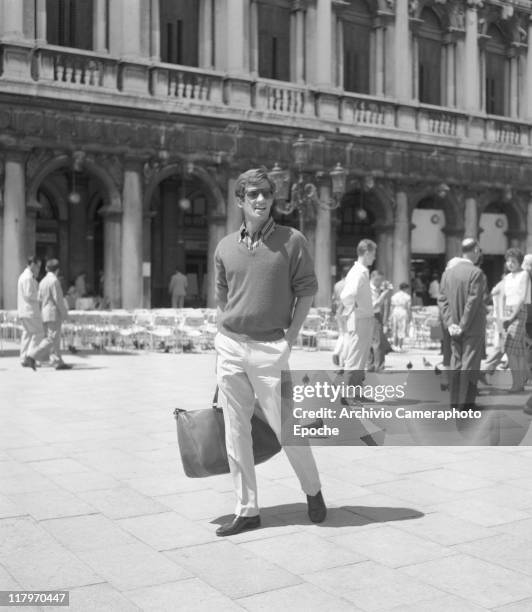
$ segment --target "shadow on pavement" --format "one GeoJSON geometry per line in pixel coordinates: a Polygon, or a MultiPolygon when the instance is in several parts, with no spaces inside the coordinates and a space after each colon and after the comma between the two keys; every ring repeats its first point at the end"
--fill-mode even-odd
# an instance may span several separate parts
{"type": "MultiPolygon", "coordinates": [[[[425,514],[412,508],[394,507],[364,506],[340,506],[328,508],[327,519],[320,525],[336,528],[352,526],[358,527],[370,524],[417,519],[422,518],[425,514]]],[[[288,524],[294,525],[308,525],[312,524],[307,515],[307,505],[302,503],[295,503],[261,508],[261,514],[263,527],[282,527],[288,524]]],[[[222,524],[232,520],[233,515],[225,515],[212,520],[210,524],[222,524]]]]}

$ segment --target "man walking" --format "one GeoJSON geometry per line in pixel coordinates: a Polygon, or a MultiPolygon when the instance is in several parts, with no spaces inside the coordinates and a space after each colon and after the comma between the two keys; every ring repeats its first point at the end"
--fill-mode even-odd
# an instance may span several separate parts
{"type": "Polygon", "coordinates": [[[17,307],[18,315],[22,328],[20,351],[21,363],[22,367],[31,367],[35,372],[36,368],[36,361],[46,354],[49,345],[45,338],[38,297],[38,284],[36,279],[42,263],[36,256],[30,256],[27,261],[27,266],[19,277],[17,285],[17,307]]]}
{"type": "Polygon", "coordinates": [[[367,364],[373,337],[374,323],[374,315],[369,275],[369,269],[375,260],[377,247],[376,243],[370,240],[364,239],[357,245],[357,252],[358,258],[347,275],[345,285],[341,295],[347,317],[347,329],[349,336],[348,345],[345,354],[345,370],[351,370],[364,371],[367,364]]]}
{"type": "Polygon", "coordinates": [[[338,332],[338,338],[333,351],[332,360],[334,365],[342,367],[344,366],[344,354],[347,343],[345,339],[347,331],[346,326],[346,318],[344,312],[344,307],[340,296],[345,284],[346,277],[349,270],[349,266],[342,266],[342,277],[334,286],[332,298],[332,309],[336,319],[338,332]]]}
{"type": "Polygon", "coordinates": [[[58,259],[51,259],[46,262],[47,275],[40,281],[38,295],[42,310],[42,318],[46,337],[49,343],[49,349],[50,361],[56,370],[64,370],[71,369],[72,366],[63,362],[60,353],[61,327],[63,321],[67,318],[68,314],[64,299],[62,288],[58,278],[59,264],[58,259]]]}
{"type": "Polygon", "coordinates": [[[170,278],[169,291],[171,298],[171,302],[172,308],[183,308],[184,304],[184,300],[187,292],[188,282],[187,278],[177,266],[175,274],[170,278]]]}
{"type": "MultiPolygon", "coordinates": [[[[281,371],[289,368],[288,361],[291,348],[305,319],[317,289],[317,281],[305,238],[300,232],[288,227],[276,225],[271,215],[274,198],[274,186],[263,167],[246,171],[238,177],[235,187],[236,204],[242,210],[244,220],[239,230],[220,240],[215,253],[216,287],[219,332],[215,339],[218,384],[225,398],[224,413],[226,440],[230,469],[237,498],[234,520],[217,529],[217,536],[228,536],[259,527],[260,523],[250,424],[256,395],[268,422],[281,442],[281,371]]],[[[319,524],[326,518],[326,509],[317,468],[309,446],[285,446],[285,451],[307,497],[308,513],[311,520],[319,524]]]]}
{"type": "Polygon", "coordinates": [[[468,409],[474,405],[477,393],[477,384],[481,360],[484,350],[486,326],[486,278],[483,272],[475,265],[479,260],[481,252],[479,244],[475,239],[467,238],[462,243],[462,258],[451,267],[447,268],[442,276],[438,301],[443,323],[450,335],[451,341],[450,387],[451,405],[459,409],[468,409]]]}

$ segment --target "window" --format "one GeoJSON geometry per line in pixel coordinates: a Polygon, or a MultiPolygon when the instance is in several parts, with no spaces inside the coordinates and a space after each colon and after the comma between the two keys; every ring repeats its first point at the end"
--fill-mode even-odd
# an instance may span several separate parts
{"type": "Polygon", "coordinates": [[[258,9],[259,33],[259,77],[286,81],[290,81],[290,12],[289,8],[260,3],[258,9]]]}
{"type": "Polygon", "coordinates": [[[207,228],[207,210],[205,197],[201,196],[191,197],[190,203],[190,207],[184,214],[183,223],[185,227],[203,228],[207,228]]]}
{"type": "Polygon", "coordinates": [[[46,0],[47,40],[49,44],[87,50],[93,49],[93,0],[85,0],[81,2],[74,0],[46,0]]]}
{"type": "Polygon", "coordinates": [[[486,44],[485,57],[485,99],[486,111],[488,114],[501,115],[505,115],[505,80],[507,59],[505,42],[501,32],[497,26],[493,25],[488,29],[488,35],[491,37],[486,44]]]}
{"type": "Polygon", "coordinates": [[[441,105],[441,82],[442,74],[441,65],[442,43],[442,34],[439,20],[436,14],[430,9],[425,8],[420,15],[423,22],[419,30],[418,39],[418,97],[420,102],[435,105],[441,105]]]}
{"type": "Polygon", "coordinates": [[[161,58],[163,62],[191,66],[198,66],[199,26],[199,2],[195,0],[160,0],[161,58]]]}
{"type": "Polygon", "coordinates": [[[370,92],[370,58],[371,16],[365,3],[361,0],[356,0],[345,13],[343,24],[343,86],[345,91],[357,92],[366,94],[370,92]]]}

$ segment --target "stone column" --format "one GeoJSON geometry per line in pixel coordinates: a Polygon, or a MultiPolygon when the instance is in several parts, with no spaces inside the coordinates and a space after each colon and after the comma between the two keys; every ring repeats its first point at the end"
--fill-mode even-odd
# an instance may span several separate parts
{"type": "Polygon", "coordinates": [[[125,161],[124,176],[123,199],[122,234],[122,258],[121,262],[122,272],[122,307],[131,309],[142,307],[143,290],[142,273],[143,239],[142,232],[143,228],[142,205],[142,184],[143,179],[142,164],[136,160],[129,159],[125,161]]]}
{"type": "Polygon", "coordinates": [[[451,107],[456,107],[456,84],[455,63],[456,49],[455,42],[451,35],[447,35],[445,43],[445,61],[446,73],[445,100],[446,106],[451,107]]]}
{"type": "Polygon", "coordinates": [[[528,45],[526,61],[525,89],[524,100],[521,115],[530,121],[532,121],[532,16],[530,16],[528,28],[528,45]]]}
{"type": "Polygon", "coordinates": [[[93,48],[96,53],[106,53],[108,49],[107,46],[107,0],[94,0],[93,9],[93,48]]]}
{"type": "MultiPolygon", "coordinates": [[[[2,256],[2,261],[4,257],[4,250],[3,245],[4,237],[3,224],[4,214],[3,199],[3,195],[4,194],[0,193],[0,253],[2,256]]],[[[0,264],[0,309],[5,308],[4,303],[3,290],[4,292],[3,277],[3,264],[0,264]]]]}
{"type": "Polygon", "coordinates": [[[136,59],[142,55],[141,46],[141,12],[144,7],[142,0],[127,0],[127,2],[123,2],[122,17],[122,54],[125,58],[136,59]]]}
{"type": "Polygon", "coordinates": [[[461,255],[461,244],[464,232],[461,228],[452,226],[444,228],[445,240],[445,253],[446,261],[448,261],[452,258],[461,255]]]}
{"type": "MultiPolygon", "coordinates": [[[[200,0],[199,9],[199,67],[209,69],[213,68],[213,47],[214,43],[213,30],[213,7],[212,0],[200,0]]],[[[157,0],[156,4],[158,5],[159,1],[157,0]]]]}
{"type": "MultiPolygon", "coordinates": [[[[394,264],[394,255],[393,251],[394,247],[393,241],[394,243],[393,234],[394,226],[390,224],[383,224],[377,223],[375,226],[377,246],[376,268],[383,273],[387,280],[392,280],[394,272],[393,266],[394,264]]],[[[403,282],[409,282],[408,278],[403,282]]]]}
{"type": "MultiPolygon", "coordinates": [[[[315,270],[318,281],[318,292],[315,299],[315,306],[322,307],[330,307],[331,303],[332,287],[331,260],[330,242],[331,240],[331,210],[318,206],[317,209],[315,239],[315,270]]],[[[331,189],[329,184],[323,184],[319,186],[319,197],[320,201],[328,204],[331,199],[331,189]]]]}
{"type": "Polygon", "coordinates": [[[335,15],[336,27],[336,45],[335,58],[336,66],[335,85],[343,90],[344,84],[344,32],[343,21],[340,15],[335,15]]]}
{"type": "Polygon", "coordinates": [[[333,82],[332,73],[332,9],[331,0],[317,0],[317,16],[316,47],[319,51],[317,52],[315,72],[316,77],[315,82],[318,87],[330,88],[333,82]]]}
{"type": "Polygon", "coordinates": [[[35,20],[36,44],[42,44],[46,43],[47,18],[46,9],[46,0],[36,0],[35,11],[35,20]]]}
{"type": "Polygon", "coordinates": [[[510,51],[509,64],[510,79],[509,96],[509,113],[511,118],[517,118],[519,114],[519,56],[514,46],[510,51]]]}
{"type": "Polygon", "coordinates": [[[410,226],[411,226],[408,201],[408,196],[404,187],[399,185],[396,195],[395,209],[394,232],[393,236],[394,248],[393,273],[393,283],[397,288],[401,282],[409,282],[410,274],[410,239],[411,235],[410,226]]]}
{"type": "Polygon", "coordinates": [[[227,201],[226,229],[226,233],[236,232],[241,225],[243,220],[241,207],[240,209],[236,203],[236,198],[234,194],[234,189],[236,178],[228,178],[227,201]]]}
{"type": "Polygon", "coordinates": [[[411,47],[411,41],[409,29],[409,11],[408,0],[396,0],[395,38],[394,41],[394,77],[395,97],[401,101],[410,101],[412,98],[412,59],[410,51],[411,47]]]}
{"type": "Polygon", "coordinates": [[[25,239],[26,251],[24,256],[35,254],[36,246],[36,219],[38,211],[41,207],[39,203],[35,202],[28,202],[26,205],[26,216],[25,239]]]}
{"type": "Polygon", "coordinates": [[[17,305],[17,284],[18,278],[26,264],[27,251],[26,242],[26,214],[25,191],[25,155],[21,152],[7,151],[5,162],[4,193],[3,199],[4,209],[3,229],[4,233],[3,246],[3,292],[5,309],[15,309],[17,305]]]}
{"type": "Polygon", "coordinates": [[[2,38],[11,41],[24,40],[24,3],[20,0],[2,0],[1,5],[3,22],[0,26],[2,30],[2,38]]]}
{"type": "Polygon", "coordinates": [[[532,192],[529,195],[529,200],[527,206],[527,228],[526,249],[526,253],[532,253],[532,192]]]}
{"type": "Polygon", "coordinates": [[[207,282],[207,307],[212,308],[216,307],[215,298],[215,277],[214,254],[217,246],[220,241],[226,234],[226,219],[225,215],[214,212],[210,217],[209,221],[208,236],[207,263],[207,279],[203,282],[207,282]]]}
{"type": "Polygon", "coordinates": [[[292,76],[292,80],[297,83],[301,84],[305,82],[305,14],[303,8],[298,4],[292,13],[293,35],[293,40],[291,54],[292,76]]]}
{"type": "Polygon", "coordinates": [[[477,203],[475,197],[467,197],[465,200],[464,229],[464,238],[478,238],[478,216],[477,203]]]}
{"type": "Polygon", "coordinates": [[[103,216],[104,232],[104,297],[109,300],[111,308],[118,308],[122,306],[121,282],[121,263],[122,259],[121,242],[121,236],[122,232],[121,228],[122,212],[119,208],[114,208],[111,206],[104,206],[99,213],[103,216]]]}
{"type": "Polygon", "coordinates": [[[385,67],[384,27],[380,19],[374,23],[375,59],[375,72],[374,70],[375,80],[374,95],[383,97],[385,89],[384,85],[385,67]]]}
{"type": "Polygon", "coordinates": [[[464,49],[465,53],[464,62],[464,105],[466,110],[476,112],[479,110],[480,69],[479,62],[478,33],[478,18],[477,9],[480,4],[480,0],[467,0],[465,45],[464,49]]]}
{"type": "Polygon", "coordinates": [[[247,69],[246,60],[249,56],[248,42],[247,35],[247,12],[249,0],[227,0],[227,70],[230,75],[237,76],[242,76],[246,75],[247,69]]]}
{"type": "Polygon", "coordinates": [[[251,0],[250,5],[250,17],[249,21],[250,27],[249,37],[250,41],[250,63],[249,70],[252,77],[256,78],[258,77],[259,63],[259,29],[258,6],[257,2],[255,0],[251,0]]]}

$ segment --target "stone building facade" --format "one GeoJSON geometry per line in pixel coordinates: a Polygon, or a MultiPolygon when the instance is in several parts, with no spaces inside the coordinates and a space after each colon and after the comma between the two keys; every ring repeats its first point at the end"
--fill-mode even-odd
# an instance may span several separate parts
{"type": "Polygon", "coordinates": [[[501,275],[503,251],[511,244],[532,251],[532,2],[528,0],[121,0],[0,0],[0,255],[0,307],[16,306],[16,281],[28,253],[59,257],[66,283],[84,270],[94,293],[103,293],[115,307],[167,306],[167,284],[177,265],[187,272],[191,284],[188,305],[213,304],[212,256],[218,240],[242,221],[233,200],[233,184],[240,171],[256,165],[279,166],[315,186],[319,199],[302,203],[299,215],[278,215],[283,223],[303,223],[315,260],[320,286],[316,305],[328,305],[332,286],[342,264],[352,261],[359,238],[371,237],[379,244],[378,267],[397,285],[417,272],[427,277],[458,251],[463,236],[479,236],[485,254],[484,265],[492,284],[501,275]],[[332,206],[330,171],[339,163],[347,173],[345,192],[336,208],[332,206]],[[295,166],[293,144],[301,134],[309,152],[304,165],[295,166]]]}

